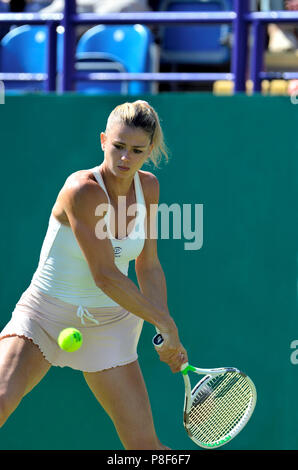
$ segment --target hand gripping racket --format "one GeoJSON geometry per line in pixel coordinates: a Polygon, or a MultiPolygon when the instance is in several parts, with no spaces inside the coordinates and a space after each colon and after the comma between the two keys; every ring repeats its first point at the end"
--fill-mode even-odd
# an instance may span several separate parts
{"type": "MultiPolygon", "coordinates": [[[[235,368],[230,367],[226,367],[214,369],[203,369],[195,367],[186,363],[181,366],[181,372],[184,380],[185,388],[184,414],[183,418],[184,426],[190,438],[199,446],[205,448],[217,448],[225,444],[235,437],[245,426],[249,420],[254,410],[257,397],[256,389],[253,382],[247,375],[235,368]],[[193,372],[204,376],[195,386],[192,390],[188,372],[193,372]]],[[[161,347],[163,342],[162,334],[157,333],[153,339],[153,343],[156,348],[161,347]]]]}

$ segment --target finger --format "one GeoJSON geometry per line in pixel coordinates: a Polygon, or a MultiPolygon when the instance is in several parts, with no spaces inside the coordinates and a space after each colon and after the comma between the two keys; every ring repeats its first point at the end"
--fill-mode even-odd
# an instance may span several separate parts
{"type": "Polygon", "coordinates": [[[178,357],[176,357],[176,358],[168,362],[169,367],[171,368],[172,372],[176,372],[174,373],[181,371],[181,367],[185,362],[185,360],[178,359],[178,357]]]}
{"type": "Polygon", "coordinates": [[[183,352],[180,351],[177,355],[174,362],[172,363],[174,364],[176,369],[180,371],[181,371],[182,366],[188,362],[187,354],[183,352]]]}
{"type": "Polygon", "coordinates": [[[172,352],[168,352],[168,351],[163,353],[159,352],[159,356],[161,361],[168,363],[169,365],[172,364],[176,366],[177,367],[181,367],[184,363],[188,362],[187,359],[187,354],[186,354],[182,351],[176,352],[178,351],[172,352]]]}
{"type": "Polygon", "coordinates": [[[175,373],[177,373],[181,371],[181,365],[179,364],[172,364],[170,367],[172,372],[175,373]]]}

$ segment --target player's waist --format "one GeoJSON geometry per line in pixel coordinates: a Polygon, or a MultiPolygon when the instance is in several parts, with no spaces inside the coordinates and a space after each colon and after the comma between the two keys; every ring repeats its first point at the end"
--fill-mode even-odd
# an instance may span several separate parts
{"type": "Polygon", "coordinates": [[[36,319],[40,318],[58,322],[69,322],[71,317],[72,326],[76,327],[80,327],[82,324],[86,326],[103,325],[109,324],[122,319],[131,314],[122,307],[117,304],[113,306],[88,307],[82,303],[83,304],[75,304],[66,302],[58,298],[43,292],[31,284],[28,288],[22,295],[18,303],[24,309],[29,308],[31,317],[34,311],[36,319]]]}
{"type": "Polygon", "coordinates": [[[96,285],[93,281],[89,284],[77,282],[78,283],[71,282],[67,282],[67,280],[60,281],[56,279],[48,279],[37,275],[32,278],[31,284],[32,288],[39,292],[41,292],[46,295],[58,299],[67,304],[71,304],[75,306],[83,305],[89,308],[114,307],[119,305],[110,298],[99,288],[96,285]]]}

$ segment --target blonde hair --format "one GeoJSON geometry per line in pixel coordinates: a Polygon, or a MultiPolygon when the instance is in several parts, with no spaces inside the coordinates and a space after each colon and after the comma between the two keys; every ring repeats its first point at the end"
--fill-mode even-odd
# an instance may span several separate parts
{"type": "Polygon", "coordinates": [[[163,157],[168,161],[169,157],[158,115],[154,109],[145,101],[138,100],[132,103],[127,102],[117,106],[110,114],[107,122],[106,131],[107,133],[115,121],[120,121],[129,126],[140,128],[150,136],[150,144],[153,144],[153,148],[149,158],[157,168],[163,157]]]}

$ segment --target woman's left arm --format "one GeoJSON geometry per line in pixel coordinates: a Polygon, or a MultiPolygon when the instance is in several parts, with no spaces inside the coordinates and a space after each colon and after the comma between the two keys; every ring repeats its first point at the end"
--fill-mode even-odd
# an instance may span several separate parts
{"type": "Polygon", "coordinates": [[[154,257],[147,254],[152,251],[147,245],[151,244],[146,241],[147,246],[144,250],[148,253],[143,252],[136,261],[136,272],[139,285],[141,292],[155,304],[157,308],[162,308],[168,312],[167,301],[167,291],[165,275],[157,255],[154,257]],[[149,259],[145,258],[149,255],[149,259]]]}
{"type": "MultiPolygon", "coordinates": [[[[143,250],[136,260],[135,267],[140,290],[147,299],[148,297],[156,307],[161,308],[165,311],[168,311],[166,278],[158,257],[157,248],[157,231],[156,224],[159,196],[159,185],[157,180],[154,176],[149,174],[146,184],[142,183],[147,210],[147,215],[146,238],[143,250]]],[[[187,353],[180,342],[178,332],[173,336],[168,334],[168,332],[160,330],[164,337],[164,346],[157,351],[161,360],[167,363],[171,368],[173,372],[179,372],[181,364],[187,361],[187,353]]]]}
{"type": "Polygon", "coordinates": [[[143,183],[142,183],[144,195],[146,202],[147,215],[146,232],[146,238],[143,250],[137,259],[135,264],[137,277],[140,289],[144,296],[151,299],[152,303],[167,310],[167,292],[166,281],[164,273],[158,257],[157,248],[156,221],[159,197],[159,184],[156,178],[152,175],[147,174],[145,184],[145,177],[143,183]]]}

